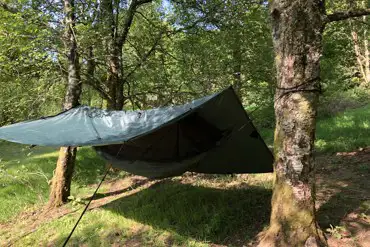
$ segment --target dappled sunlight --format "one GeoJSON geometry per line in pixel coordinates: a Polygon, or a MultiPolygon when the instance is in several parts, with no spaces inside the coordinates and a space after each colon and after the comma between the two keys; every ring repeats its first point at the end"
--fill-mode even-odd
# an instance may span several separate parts
{"type": "MultiPolygon", "coordinates": [[[[345,112],[338,113],[334,116],[329,118],[323,118],[318,120],[316,128],[316,138],[315,147],[320,152],[329,152],[348,151],[363,147],[370,145],[369,139],[370,137],[370,104],[357,109],[352,109],[345,112]]],[[[265,140],[267,144],[272,145],[273,141],[273,129],[261,129],[261,135],[265,140]]]]}
{"type": "MultiPolygon", "coordinates": [[[[354,127],[356,123],[354,117],[352,116],[346,116],[346,115],[340,118],[338,118],[334,121],[335,123],[335,127],[338,128],[350,128],[354,127]]],[[[325,126],[330,128],[332,126],[325,126]]]]}
{"type": "MultiPolygon", "coordinates": [[[[187,173],[183,176],[160,181],[150,180],[140,177],[128,177],[121,179],[107,181],[81,222],[71,240],[71,245],[106,246],[192,246],[196,247],[211,246],[241,246],[253,242],[258,234],[268,225],[269,220],[272,179],[272,174],[217,175],[197,174],[187,173]]],[[[369,150],[365,149],[362,151],[343,153],[333,156],[319,156],[317,160],[318,166],[317,184],[318,190],[317,196],[319,209],[318,213],[320,225],[325,229],[332,225],[337,232],[345,227],[351,235],[362,241],[368,218],[365,214],[369,209],[369,204],[367,192],[370,188],[365,176],[359,176],[369,172],[368,167],[362,165],[366,161],[369,150]]],[[[71,211],[77,206],[78,211],[64,216],[43,224],[33,233],[18,242],[15,246],[31,245],[36,242],[45,245],[61,245],[68,235],[78,217],[83,205],[67,206],[71,211]]],[[[77,191],[75,196],[82,196],[85,192],[77,191]]],[[[332,236],[328,241],[337,241],[332,236]]]]}
{"type": "Polygon", "coordinates": [[[329,240],[330,246],[367,246],[369,243],[369,235],[370,219],[369,215],[370,209],[370,199],[369,195],[370,187],[370,181],[367,179],[370,173],[370,168],[368,165],[370,162],[370,149],[368,148],[361,151],[345,152],[341,152],[330,156],[324,155],[317,157],[317,198],[318,218],[320,226],[333,236],[329,240]]]}
{"type": "Polygon", "coordinates": [[[325,149],[328,144],[325,140],[321,139],[317,139],[315,143],[315,146],[319,149],[325,149]]]}
{"type": "Polygon", "coordinates": [[[33,155],[31,151],[29,154],[31,155],[29,155],[29,159],[36,159],[51,158],[55,158],[55,160],[58,156],[58,151],[53,151],[55,152],[46,153],[42,153],[37,155],[33,155]]]}
{"type": "Polygon", "coordinates": [[[365,129],[370,129],[370,120],[366,121],[363,122],[361,127],[363,127],[365,129]]]}

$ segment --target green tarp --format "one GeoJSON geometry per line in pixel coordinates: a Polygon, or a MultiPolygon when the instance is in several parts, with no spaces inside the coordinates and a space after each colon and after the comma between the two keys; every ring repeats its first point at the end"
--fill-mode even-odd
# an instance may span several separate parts
{"type": "Polygon", "coordinates": [[[0,128],[0,139],[26,144],[49,146],[94,146],[98,153],[111,162],[114,166],[135,174],[156,178],[180,175],[186,171],[221,174],[230,173],[254,173],[271,172],[273,159],[271,153],[248,117],[232,88],[228,88],[220,93],[205,97],[184,105],[160,108],[142,111],[110,111],[84,106],[77,107],[57,115],[33,121],[23,122],[0,128]]]}

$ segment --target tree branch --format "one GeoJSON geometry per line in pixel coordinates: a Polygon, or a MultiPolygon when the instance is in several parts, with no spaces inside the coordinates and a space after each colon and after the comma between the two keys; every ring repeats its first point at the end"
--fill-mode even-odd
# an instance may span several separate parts
{"type": "MultiPolygon", "coordinates": [[[[109,95],[106,92],[100,85],[102,85],[102,83],[98,81],[99,80],[94,77],[89,76],[91,75],[85,75],[90,78],[87,80],[85,80],[82,82],[91,87],[97,92],[101,95],[101,97],[109,101],[111,101],[111,99],[109,95]]],[[[85,74],[84,72],[83,74],[85,74]]]]}
{"type": "Polygon", "coordinates": [[[327,15],[327,21],[328,23],[331,22],[344,20],[356,17],[360,17],[366,15],[370,15],[370,8],[366,8],[368,9],[361,9],[345,11],[341,12],[337,12],[332,14],[327,15]]]}
{"type": "Polygon", "coordinates": [[[130,5],[125,18],[122,32],[119,35],[118,42],[122,48],[123,45],[126,41],[129,31],[130,28],[136,12],[137,8],[146,3],[152,2],[152,0],[133,0],[131,4],[130,5]]]}
{"type": "Polygon", "coordinates": [[[150,20],[142,13],[140,11],[136,11],[137,15],[138,14],[146,21],[151,25],[156,28],[160,28],[156,25],[150,20]]]}
{"type": "Polygon", "coordinates": [[[163,33],[164,32],[160,32],[160,33],[156,39],[154,43],[149,51],[143,55],[141,59],[131,71],[125,76],[123,80],[126,81],[138,68],[142,66],[142,65],[156,49],[156,48],[158,45],[160,40],[161,40],[163,33]]]}

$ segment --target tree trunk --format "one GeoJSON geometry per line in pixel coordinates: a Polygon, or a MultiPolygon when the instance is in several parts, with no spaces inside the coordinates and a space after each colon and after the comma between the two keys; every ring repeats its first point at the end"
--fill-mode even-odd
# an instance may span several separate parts
{"type": "MultiPolygon", "coordinates": [[[[234,79],[233,86],[236,93],[242,101],[241,93],[242,83],[241,71],[242,67],[242,54],[240,40],[240,35],[235,35],[236,41],[235,39],[234,44],[232,48],[233,64],[233,75],[234,79]]],[[[238,32],[238,30],[235,31],[238,32]]]]}
{"type": "Polygon", "coordinates": [[[108,55],[107,58],[108,69],[107,73],[108,73],[106,82],[107,88],[107,94],[109,95],[109,99],[107,102],[107,108],[110,109],[121,110],[123,106],[123,94],[122,71],[122,51],[123,45],[119,41],[118,25],[119,25],[117,18],[119,7],[114,5],[112,0],[103,0],[101,5],[102,11],[102,16],[104,27],[104,32],[107,48],[108,55]],[[114,7],[117,9],[114,12],[114,7]]]}
{"type": "Polygon", "coordinates": [[[237,23],[233,23],[230,28],[231,31],[232,29],[232,35],[233,35],[231,43],[232,56],[233,76],[233,87],[236,93],[241,100],[242,100],[241,94],[242,84],[242,74],[241,76],[242,64],[243,54],[241,42],[242,35],[241,34],[241,28],[237,23]]]}
{"type": "MultiPolygon", "coordinates": [[[[370,85],[370,56],[368,38],[369,38],[368,33],[368,29],[366,28],[364,28],[364,39],[363,43],[364,47],[364,54],[365,66],[364,71],[365,69],[365,75],[364,80],[366,84],[365,83],[365,87],[369,87],[370,85]]],[[[365,24],[367,20],[367,16],[363,16],[363,20],[365,24]]]]}
{"type": "Polygon", "coordinates": [[[108,93],[112,101],[108,101],[108,109],[122,110],[123,104],[123,95],[122,70],[122,65],[121,61],[122,53],[122,48],[113,40],[110,45],[109,50],[108,62],[109,68],[107,84],[108,86],[108,93]]]}
{"type": "Polygon", "coordinates": [[[325,10],[322,2],[315,0],[304,1],[300,0],[273,0],[270,7],[273,25],[273,35],[277,76],[277,86],[275,98],[275,109],[276,125],[274,143],[275,162],[274,166],[275,177],[272,201],[272,210],[269,228],[259,246],[318,246],[327,245],[324,237],[317,224],[315,214],[314,163],[313,154],[315,135],[316,114],[320,88],[320,69],[319,60],[322,53],[322,35],[324,27],[325,10]]]}
{"type": "MultiPolygon", "coordinates": [[[[370,82],[370,68],[368,40],[367,32],[367,28],[364,28],[363,35],[363,53],[361,46],[358,33],[359,33],[355,26],[353,21],[351,19],[349,23],[350,23],[351,33],[357,64],[357,66],[360,71],[362,79],[362,83],[360,85],[364,87],[368,87],[370,82]]],[[[366,5],[365,1],[361,1],[361,3],[357,3],[353,0],[349,1],[349,7],[350,9],[354,9],[358,8],[357,4],[360,7],[366,8],[366,5]]],[[[363,22],[366,23],[366,16],[363,16],[363,22]]]]}
{"type": "Polygon", "coordinates": [[[134,0],[130,1],[126,10],[122,26],[120,26],[119,18],[120,4],[117,2],[110,0],[103,0],[101,6],[102,17],[105,31],[106,42],[108,50],[107,62],[108,66],[108,75],[106,83],[108,90],[109,99],[107,102],[107,108],[109,109],[122,110],[125,100],[123,93],[124,80],[123,75],[122,50],[128,36],[131,25],[137,8],[144,4],[153,1],[151,0],[134,0]]]}
{"type": "MultiPolygon", "coordinates": [[[[360,83],[363,84],[361,85],[369,83],[367,81],[366,69],[364,56],[361,53],[360,45],[359,43],[358,34],[354,27],[353,28],[353,23],[351,23],[351,34],[354,48],[357,64],[358,69],[360,70],[361,76],[364,82],[365,83],[360,83]]],[[[365,45],[367,42],[368,41],[364,41],[365,45]]]]}
{"type": "Polygon", "coordinates": [[[52,182],[52,185],[49,200],[49,207],[56,207],[60,206],[65,203],[70,195],[70,190],[73,172],[74,170],[75,161],[77,150],[77,148],[73,147],[61,147],[59,153],[59,157],[57,163],[57,165],[52,182]]]}
{"type": "MultiPolygon", "coordinates": [[[[96,66],[96,62],[94,56],[94,50],[93,46],[89,46],[88,49],[87,61],[86,68],[86,72],[85,83],[88,85],[94,82],[94,78],[96,66]]],[[[85,92],[87,95],[87,99],[88,105],[92,105],[92,92],[93,88],[89,87],[85,92]]]]}
{"type": "MultiPolygon", "coordinates": [[[[68,52],[68,82],[63,106],[63,110],[67,110],[78,105],[81,92],[81,83],[79,62],[79,58],[77,50],[77,43],[74,31],[75,22],[74,5],[74,0],[64,0],[65,24],[66,25],[63,39],[65,47],[68,52]]],[[[49,207],[57,207],[66,202],[70,194],[70,190],[72,178],[75,162],[77,149],[74,147],[62,147],[60,150],[56,168],[54,176],[52,180],[51,190],[49,200],[49,207]]]]}

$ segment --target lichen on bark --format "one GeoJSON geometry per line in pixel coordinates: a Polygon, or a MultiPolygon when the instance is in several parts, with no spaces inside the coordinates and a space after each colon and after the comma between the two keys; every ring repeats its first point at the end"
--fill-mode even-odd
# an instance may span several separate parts
{"type": "Polygon", "coordinates": [[[274,105],[275,109],[276,124],[274,144],[275,163],[274,168],[275,175],[270,226],[259,246],[316,246],[327,245],[324,237],[317,224],[315,214],[314,162],[313,157],[316,112],[319,93],[319,82],[322,33],[324,25],[324,11],[320,1],[314,0],[301,1],[273,0],[270,5],[273,24],[273,34],[277,75],[277,86],[274,105]]]}

